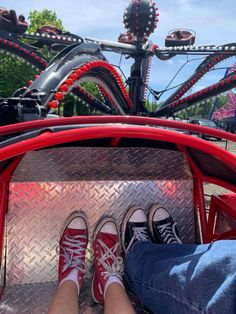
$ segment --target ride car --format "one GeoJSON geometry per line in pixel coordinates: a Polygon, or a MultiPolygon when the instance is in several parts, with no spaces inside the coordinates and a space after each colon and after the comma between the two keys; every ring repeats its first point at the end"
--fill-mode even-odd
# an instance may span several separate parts
{"type": "Polygon", "coordinates": [[[20,35],[22,35],[27,30],[28,26],[28,24],[23,15],[19,15],[18,17],[15,10],[9,10],[2,7],[0,7],[0,29],[5,31],[14,33],[20,35]]]}
{"type": "Polygon", "coordinates": [[[196,35],[195,31],[186,29],[176,29],[171,31],[170,31],[168,35],[166,36],[165,41],[165,46],[168,47],[183,46],[192,45],[195,43],[196,35]]]}

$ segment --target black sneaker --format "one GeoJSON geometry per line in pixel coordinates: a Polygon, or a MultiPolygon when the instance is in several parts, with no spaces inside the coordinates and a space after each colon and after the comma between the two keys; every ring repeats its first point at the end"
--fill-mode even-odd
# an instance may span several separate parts
{"type": "Polygon", "coordinates": [[[151,236],[148,229],[148,225],[147,218],[146,214],[144,210],[138,207],[133,207],[129,209],[125,215],[121,228],[121,240],[122,244],[125,254],[129,251],[133,244],[138,241],[151,241],[151,236]]]}
{"type": "Polygon", "coordinates": [[[149,229],[152,235],[153,239],[156,243],[166,244],[175,243],[182,243],[182,242],[179,237],[178,233],[177,226],[167,209],[160,205],[156,204],[154,205],[153,205],[149,212],[148,219],[149,229]]]}

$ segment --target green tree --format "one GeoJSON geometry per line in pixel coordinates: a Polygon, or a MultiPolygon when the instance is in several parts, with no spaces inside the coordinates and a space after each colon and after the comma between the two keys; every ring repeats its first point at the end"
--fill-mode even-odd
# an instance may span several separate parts
{"type": "Polygon", "coordinates": [[[0,74],[1,72],[0,81],[0,97],[9,97],[18,89],[22,87],[27,86],[28,81],[33,79],[35,74],[37,73],[36,69],[34,69],[29,65],[27,65],[20,60],[17,59],[2,53],[1,55],[0,53],[0,74]]]}
{"type": "Polygon", "coordinates": [[[148,112],[152,112],[159,108],[161,105],[162,104],[157,104],[156,102],[147,100],[145,102],[145,106],[148,111],[148,112]]]}
{"type": "Polygon", "coordinates": [[[62,30],[64,30],[64,28],[61,19],[58,18],[55,11],[47,10],[49,9],[45,9],[41,11],[33,10],[34,11],[30,11],[28,19],[30,23],[30,25],[28,31],[31,32],[36,32],[38,28],[40,28],[44,25],[51,25],[56,27],[62,30]]]}
{"type": "MultiPolygon", "coordinates": [[[[34,79],[34,75],[39,73],[37,70],[17,59],[4,53],[0,53],[0,74],[1,72],[0,81],[0,97],[8,97],[12,95],[17,89],[26,85],[28,81],[34,79]]],[[[62,21],[58,18],[55,12],[46,9],[42,11],[37,11],[35,10],[30,12],[28,20],[30,24],[29,30],[30,32],[35,31],[40,27],[46,24],[53,25],[61,29],[63,29],[62,21]]],[[[49,59],[55,55],[47,49],[43,48],[42,53],[49,59]]]]}
{"type": "MultiPolygon", "coordinates": [[[[215,104],[216,100],[214,97],[212,100],[197,104],[187,108],[178,113],[177,114],[176,116],[182,119],[186,119],[190,117],[194,117],[209,118],[209,116],[215,104]]],[[[217,105],[215,109],[215,111],[216,111],[224,105],[228,98],[227,97],[227,96],[222,95],[220,96],[219,96],[217,105]]]]}
{"type": "MultiPolygon", "coordinates": [[[[13,57],[9,56],[5,54],[0,54],[0,97],[8,97],[12,95],[17,89],[26,85],[28,81],[34,79],[34,75],[37,74],[37,70],[17,59],[13,57]]],[[[64,30],[62,22],[57,16],[55,12],[45,9],[41,11],[35,11],[37,10],[30,11],[28,19],[30,25],[28,29],[29,32],[36,32],[38,28],[42,27],[44,25],[51,25],[56,27],[59,29],[64,30]]],[[[96,111],[80,100],[76,97],[72,95],[67,95],[61,105],[59,112],[62,116],[64,114],[67,116],[75,115],[92,114],[96,114],[96,111]]],[[[101,96],[99,92],[94,83],[83,83],[83,87],[89,92],[99,99],[101,99],[101,96]]],[[[56,54],[53,52],[46,46],[42,47],[39,51],[49,60],[56,54]]],[[[25,39],[24,41],[29,43],[33,45],[33,41],[25,39]]]]}
{"type": "MultiPolygon", "coordinates": [[[[87,104],[83,101],[82,102],[79,98],[72,94],[67,94],[69,95],[66,95],[62,102],[61,102],[59,110],[59,114],[68,117],[75,115],[89,115],[93,114],[94,115],[98,113],[94,108],[92,108],[87,104]]],[[[102,99],[101,95],[99,91],[93,82],[87,82],[82,84],[82,87],[87,90],[86,91],[94,96],[98,99],[102,101],[102,99]]]]}

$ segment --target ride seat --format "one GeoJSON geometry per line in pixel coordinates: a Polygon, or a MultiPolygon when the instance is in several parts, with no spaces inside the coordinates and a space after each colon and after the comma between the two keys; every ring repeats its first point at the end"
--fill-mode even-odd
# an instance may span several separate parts
{"type": "Polygon", "coordinates": [[[17,15],[15,10],[10,10],[9,14],[9,18],[16,27],[18,24],[17,15]]]}

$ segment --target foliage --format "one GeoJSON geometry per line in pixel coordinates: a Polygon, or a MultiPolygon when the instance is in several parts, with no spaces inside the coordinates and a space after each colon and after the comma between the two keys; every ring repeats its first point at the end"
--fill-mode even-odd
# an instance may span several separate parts
{"type": "Polygon", "coordinates": [[[38,28],[40,28],[44,25],[51,25],[56,27],[62,30],[64,30],[64,28],[61,19],[58,18],[55,12],[56,11],[52,11],[45,9],[41,11],[33,10],[34,11],[30,11],[28,19],[30,23],[30,25],[28,31],[31,32],[36,32],[38,28]]]}
{"type": "Polygon", "coordinates": [[[87,115],[91,114],[92,110],[91,109],[86,103],[82,101],[77,97],[72,94],[67,94],[69,95],[66,95],[62,102],[61,102],[59,110],[59,115],[66,117],[70,117],[74,115],[87,115]]]}
{"type": "Polygon", "coordinates": [[[102,98],[100,92],[96,86],[93,82],[85,82],[87,83],[83,83],[82,86],[82,87],[86,89],[86,91],[96,97],[97,99],[102,100],[102,98]]]}
{"type": "MultiPolygon", "coordinates": [[[[194,117],[209,118],[209,116],[211,112],[216,101],[216,99],[214,99],[203,103],[201,103],[195,106],[192,106],[183,110],[177,114],[175,115],[181,119],[186,119],[190,117],[194,117]]],[[[227,100],[227,96],[221,95],[223,96],[219,96],[218,104],[217,105],[215,109],[215,111],[222,107],[225,103],[227,100]]]]}
{"type": "MultiPolygon", "coordinates": [[[[0,54],[0,70],[1,74],[0,81],[0,97],[8,97],[12,95],[17,89],[26,85],[28,81],[33,79],[37,71],[30,66],[16,59],[5,54],[0,54]]],[[[57,16],[55,12],[45,9],[41,11],[35,11],[37,10],[30,11],[28,19],[30,25],[28,29],[29,32],[36,32],[38,28],[42,27],[44,25],[51,25],[56,27],[62,30],[64,30],[62,22],[57,16]]],[[[70,94],[65,97],[59,109],[59,114],[67,116],[77,115],[81,115],[96,114],[96,111],[80,100],[75,96],[70,94]]],[[[100,93],[93,83],[85,83],[84,87],[88,92],[92,94],[99,99],[101,99],[100,93]]],[[[47,46],[45,46],[39,50],[49,61],[55,54],[54,52],[50,51],[47,46]]],[[[28,40],[24,40],[30,44],[33,44],[33,42],[28,40]]]]}
{"type": "MultiPolygon", "coordinates": [[[[67,94],[63,100],[60,105],[59,114],[64,116],[67,117],[75,115],[88,115],[93,114],[93,115],[97,113],[95,109],[92,108],[83,101],[82,102],[79,98],[72,94],[67,94]]],[[[94,83],[90,82],[82,83],[82,87],[88,92],[93,95],[98,99],[102,100],[99,90],[96,88],[94,83]]]]}
{"type": "Polygon", "coordinates": [[[16,90],[26,85],[29,80],[33,79],[35,74],[37,73],[36,70],[31,67],[32,66],[27,65],[21,61],[10,56],[4,54],[0,54],[0,74],[1,72],[0,81],[0,97],[8,97],[12,95],[16,90]]]}
{"type": "MultiPolygon", "coordinates": [[[[58,18],[55,11],[51,11],[47,9],[43,9],[45,10],[39,11],[36,10],[30,11],[28,19],[29,23],[28,33],[29,32],[37,32],[38,29],[45,25],[49,25],[54,26],[61,30],[65,30],[64,29],[61,19],[58,18]]],[[[51,51],[51,50],[48,46],[45,46],[40,49],[41,54],[49,61],[58,53],[51,51]]],[[[33,41],[25,39],[25,41],[33,45],[33,41]]]]}
{"type": "Polygon", "coordinates": [[[148,111],[148,112],[152,112],[159,108],[161,105],[162,104],[158,104],[155,102],[151,102],[153,101],[146,100],[145,105],[145,106],[148,111]]]}
{"type": "MultiPolygon", "coordinates": [[[[12,95],[17,89],[26,85],[28,81],[34,79],[34,75],[38,72],[36,70],[31,68],[31,66],[21,62],[21,61],[5,54],[0,54],[0,74],[1,72],[0,81],[0,97],[8,97],[12,95]]],[[[42,11],[31,11],[28,18],[30,25],[29,30],[30,32],[38,30],[36,29],[46,24],[53,25],[61,29],[63,29],[62,21],[58,18],[55,12],[45,9],[42,11]]],[[[54,55],[47,48],[43,47],[41,53],[49,59],[51,59],[54,55]]]]}
{"type": "MultiPolygon", "coordinates": [[[[180,112],[176,113],[175,116],[183,120],[193,117],[210,118],[210,114],[216,102],[216,101],[215,97],[214,99],[195,105],[189,107],[180,111],[180,112]]],[[[158,103],[147,100],[146,99],[145,106],[149,112],[151,112],[161,107],[162,103],[158,103]]],[[[218,103],[216,105],[215,111],[219,110],[228,100],[228,97],[224,95],[220,95],[218,99],[218,103]]]]}

